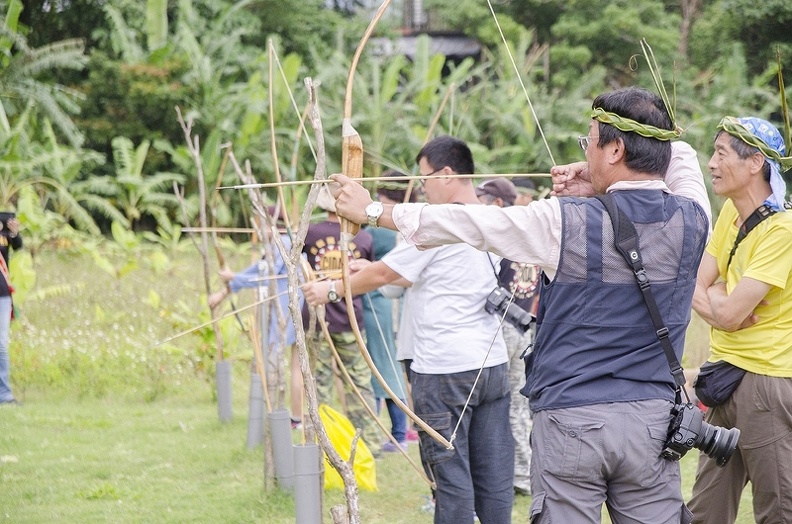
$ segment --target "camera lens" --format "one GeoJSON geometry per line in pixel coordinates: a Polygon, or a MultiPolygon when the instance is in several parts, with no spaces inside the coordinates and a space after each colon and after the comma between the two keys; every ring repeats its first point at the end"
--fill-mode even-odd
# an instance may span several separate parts
{"type": "Polygon", "coordinates": [[[740,434],[740,430],[737,428],[728,429],[721,427],[711,425],[706,422],[702,421],[699,436],[694,445],[709,457],[715,460],[718,467],[724,467],[736,449],[740,434]]]}
{"type": "Polygon", "coordinates": [[[528,330],[533,319],[533,317],[519,306],[512,303],[507,309],[506,320],[516,327],[524,332],[528,330]]]}
{"type": "Polygon", "coordinates": [[[672,419],[669,426],[668,436],[661,456],[671,460],[678,460],[692,448],[697,448],[710,458],[714,459],[719,467],[725,466],[735,450],[740,436],[740,430],[736,428],[728,429],[712,425],[703,420],[704,414],[692,404],[688,404],[676,405],[672,411],[672,419]]]}

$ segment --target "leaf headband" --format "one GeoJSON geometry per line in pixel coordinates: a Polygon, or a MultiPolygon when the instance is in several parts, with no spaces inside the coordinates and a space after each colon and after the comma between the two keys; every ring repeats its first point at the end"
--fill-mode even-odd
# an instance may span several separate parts
{"type": "Polygon", "coordinates": [[[605,110],[601,108],[594,108],[590,116],[600,122],[611,125],[622,132],[633,132],[647,138],[652,138],[663,141],[669,141],[680,137],[683,131],[676,123],[674,111],[664,85],[652,50],[645,39],[641,39],[641,45],[651,73],[660,96],[663,101],[672,123],[673,130],[662,129],[648,124],[643,124],[634,120],[605,110]]]}
{"type": "Polygon", "coordinates": [[[748,145],[757,149],[766,157],[777,162],[786,170],[792,168],[792,156],[781,156],[785,150],[783,140],[778,146],[782,152],[771,146],[764,140],[757,135],[757,130],[751,131],[735,117],[727,116],[722,119],[718,125],[718,129],[738,138],[748,145]]]}

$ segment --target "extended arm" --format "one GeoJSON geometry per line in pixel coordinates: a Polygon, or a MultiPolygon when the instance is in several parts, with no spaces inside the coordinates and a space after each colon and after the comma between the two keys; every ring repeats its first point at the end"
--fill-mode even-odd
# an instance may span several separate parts
{"type": "MultiPolygon", "coordinates": [[[[689,198],[696,202],[704,209],[711,226],[712,220],[710,203],[697,155],[694,149],[687,143],[680,141],[672,142],[672,156],[664,180],[671,193],[689,198]]],[[[596,193],[592,186],[587,162],[576,162],[570,164],[555,166],[550,169],[553,185],[552,195],[561,196],[589,197],[596,193]]]]}
{"type": "Polygon", "coordinates": [[[262,282],[259,267],[259,262],[256,262],[237,274],[232,274],[231,280],[226,277],[228,276],[221,273],[221,278],[229,284],[231,292],[235,293],[239,292],[242,288],[254,288],[262,285],[262,282]]]}
{"type": "MultiPolygon", "coordinates": [[[[526,206],[513,206],[505,209],[494,206],[481,206],[410,204],[386,205],[378,223],[380,227],[399,230],[407,242],[423,248],[449,244],[466,243],[477,249],[490,252],[511,260],[541,266],[550,279],[554,276],[560,255],[561,229],[561,209],[557,199],[551,198],[533,202],[526,206]]],[[[368,191],[360,185],[341,175],[332,175],[333,179],[340,184],[335,193],[338,214],[356,223],[364,223],[366,219],[365,208],[371,201],[368,191]]]]}
{"type": "MultiPolygon", "coordinates": [[[[400,280],[404,281],[400,275],[381,261],[377,261],[366,266],[351,277],[350,282],[353,295],[357,295],[367,293],[387,284],[391,284],[400,280]]],[[[307,301],[311,306],[315,306],[329,303],[328,294],[330,287],[330,282],[326,281],[305,284],[302,288],[307,301]]],[[[342,286],[336,285],[335,287],[339,296],[343,296],[344,291],[342,286]]]]}

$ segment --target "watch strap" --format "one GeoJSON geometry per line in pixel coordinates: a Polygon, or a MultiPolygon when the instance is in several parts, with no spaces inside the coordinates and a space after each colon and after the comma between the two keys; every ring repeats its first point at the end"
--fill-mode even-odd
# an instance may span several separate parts
{"type": "Polygon", "coordinates": [[[378,219],[382,216],[384,209],[382,203],[376,201],[369,204],[366,209],[367,217],[367,222],[370,227],[378,227],[378,219]],[[372,214],[368,210],[372,208],[373,205],[379,212],[372,214]]]}

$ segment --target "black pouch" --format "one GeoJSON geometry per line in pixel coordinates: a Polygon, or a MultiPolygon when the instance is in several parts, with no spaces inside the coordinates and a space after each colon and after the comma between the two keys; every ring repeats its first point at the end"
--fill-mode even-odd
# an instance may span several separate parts
{"type": "Polygon", "coordinates": [[[530,375],[532,371],[533,367],[534,357],[534,352],[532,351],[524,356],[523,359],[525,363],[525,375],[526,381],[524,386],[520,389],[520,393],[527,398],[529,398],[530,386],[530,375]]]}
{"type": "Polygon", "coordinates": [[[725,361],[720,361],[715,363],[707,362],[701,367],[698,376],[693,384],[698,398],[706,407],[716,407],[726,402],[730,397],[739,385],[746,372],[746,371],[731,364],[725,361]]]}

